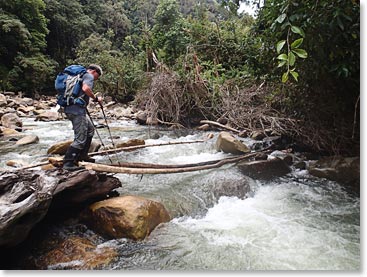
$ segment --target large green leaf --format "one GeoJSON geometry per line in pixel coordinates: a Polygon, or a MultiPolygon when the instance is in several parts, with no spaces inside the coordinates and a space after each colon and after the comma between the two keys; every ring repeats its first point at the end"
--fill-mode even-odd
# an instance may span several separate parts
{"type": "Polygon", "coordinates": [[[296,81],[298,81],[298,78],[299,74],[298,73],[294,71],[290,71],[291,74],[296,81]]]}
{"type": "Polygon", "coordinates": [[[277,59],[282,60],[288,60],[288,55],[286,54],[282,54],[278,56],[277,59]]]}
{"type": "Polygon", "coordinates": [[[303,58],[307,58],[308,54],[307,53],[304,49],[295,49],[291,51],[296,54],[298,57],[303,58]]]}
{"type": "Polygon", "coordinates": [[[283,61],[279,62],[278,67],[280,67],[284,66],[287,62],[286,60],[281,60],[283,61]]]}
{"type": "Polygon", "coordinates": [[[303,37],[305,37],[305,35],[304,31],[300,28],[296,26],[292,26],[291,29],[292,32],[300,35],[303,37]]]}
{"type": "Polygon", "coordinates": [[[300,38],[296,40],[291,44],[291,49],[295,49],[299,47],[303,42],[303,38],[300,38]]]}
{"type": "Polygon", "coordinates": [[[296,57],[295,56],[291,51],[288,56],[289,58],[289,65],[292,66],[294,65],[296,57]]]}
{"type": "Polygon", "coordinates": [[[276,46],[277,51],[278,55],[285,44],[287,42],[285,41],[287,40],[282,40],[278,42],[276,46]]]}

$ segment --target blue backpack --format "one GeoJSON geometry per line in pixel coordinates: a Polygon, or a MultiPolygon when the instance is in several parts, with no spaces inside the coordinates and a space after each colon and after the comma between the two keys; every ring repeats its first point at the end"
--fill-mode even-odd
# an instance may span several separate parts
{"type": "Polygon", "coordinates": [[[58,74],[55,80],[55,88],[58,93],[57,98],[57,104],[63,107],[74,104],[85,106],[86,103],[82,96],[84,95],[81,93],[82,87],[82,80],[83,76],[86,72],[86,68],[80,65],[71,65],[67,67],[62,72],[58,74]]]}

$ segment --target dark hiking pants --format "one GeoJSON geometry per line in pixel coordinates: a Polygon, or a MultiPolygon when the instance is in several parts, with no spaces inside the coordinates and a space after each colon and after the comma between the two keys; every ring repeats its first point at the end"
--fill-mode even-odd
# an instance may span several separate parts
{"type": "Polygon", "coordinates": [[[94,133],[94,128],[93,124],[90,119],[87,115],[82,115],[66,114],[67,117],[72,123],[74,134],[74,140],[71,145],[73,147],[82,150],[84,147],[86,143],[88,137],[93,137],[94,133]]]}

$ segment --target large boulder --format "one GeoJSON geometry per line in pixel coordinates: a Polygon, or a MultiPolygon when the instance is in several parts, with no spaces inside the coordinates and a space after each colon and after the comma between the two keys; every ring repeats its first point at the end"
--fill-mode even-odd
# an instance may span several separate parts
{"type": "Polygon", "coordinates": [[[136,240],[141,240],[148,236],[151,232],[158,224],[169,221],[170,217],[166,209],[161,203],[141,197],[135,196],[120,196],[92,204],[83,214],[83,218],[89,227],[98,233],[109,238],[128,238],[136,240]]]}
{"type": "MultiPolygon", "coordinates": [[[[52,154],[65,155],[66,152],[68,148],[73,141],[74,140],[68,140],[64,141],[58,142],[53,145],[47,150],[47,154],[52,154]]],[[[94,140],[93,139],[88,152],[94,152],[98,151],[101,146],[102,145],[94,140]]]]}
{"type": "Polygon", "coordinates": [[[1,118],[1,123],[4,127],[21,131],[23,125],[21,119],[14,113],[5,113],[1,118]]]}
{"type": "Polygon", "coordinates": [[[130,140],[122,142],[117,142],[116,144],[116,148],[130,147],[131,146],[145,145],[145,141],[141,139],[130,139],[130,140]]]}
{"type": "Polygon", "coordinates": [[[45,122],[51,121],[55,121],[59,120],[59,113],[56,111],[48,110],[36,116],[36,121],[47,121],[45,122]]]}
{"type": "Polygon", "coordinates": [[[326,157],[321,159],[315,163],[310,165],[308,169],[309,173],[314,176],[321,178],[325,178],[331,180],[341,183],[341,184],[349,186],[356,190],[359,190],[360,178],[360,157],[347,157],[333,156],[331,157],[326,157]]]}
{"type": "Polygon", "coordinates": [[[254,185],[254,180],[249,177],[245,176],[243,176],[245,177],[240,179],[234,178],[228,178],[228,177],[221,179],[223,180],[218,180],[212,190],[213,196],[214,194],[215,199],[219,199],[222,196],[237,197],[241,199],[244,199],[251,189],[251,185],[254,185]]]}
{"type": "Polygon", "coordinates": [[[38,136],[34,135],[29,135],[27,136],[26,136],[20,139],[16,142],[16,145],[26,145],[34,143],[37,143],[39,140],[38,136]]]}
{"type": "Polygon", "coordinates": [[[218,151],[222,151],[226,153],[239,154],[247,153],[251,151],[247,146],[227,132],[220,132],[220,133],[216,142],[216,148],[218,151]]]}
{"type": "Polygon", "coordinates": [[[239,162],[238,166],[242,173],[250,177],[255,179],[266,180],[270,180],[276,177],[280,177],[285,175],[291,171],[290,167],[288,166],[286,162],[279,158],[276,158],[268,160],[262,160],[247,162],[239,162]]]}
{"type": "Polygon", "coordinates": [[[80,270],[103,269],[103,267],[109,264],[119,256],[116,250],[108,246],[100,246],[91,240],[90,239],[73,236],[63,239],[58,239],[48,238],[42,242],[37,248],[38,255],[30,255],[25,259],[18,261],[20,269],[42,270],[59,269],[65,270],[76,269],[80,270]]]}
{"type": "Polygon", "coordinates": [[[72,140],[66,140],[68,141],[64,141],[58,142],[53,145],[47,150],[47,154],[55,154],[64,155],[66,152],[68,148],[72,142],[72,140]]]}
{"type": "Polygon", "coordinates": [[[0,94],[0,107],[8,105],[7,104],[7,99],[5,95],[4,94],[0,94]]]}

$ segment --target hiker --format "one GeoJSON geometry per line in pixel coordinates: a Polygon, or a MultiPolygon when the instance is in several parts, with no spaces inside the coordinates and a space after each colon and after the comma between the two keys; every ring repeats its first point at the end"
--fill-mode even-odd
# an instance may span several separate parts
{"type": "Polygon", "coordinates": [[[85,105],[75,104],[71,104],[64,107],[64,112],[66,116],[72,123],[74,134],[74,139],[67,151],[64,157],[63,164],[63,168],[67,170],[72,171],[83,169],[83,167],[77,166],[77,162],[80,161],[95,162],[95,159],[88,156],[88,151],[91,144],[94,133],[94,126],[87,114],[87,106],[91,97],[96,102],[102,103],[102,97],[95,96],[92,90],[94,83],[102,74],[102,69],[99,65],[91,64],[86,69],[86,73],[82,76],[81,85],[81,98],[85,101],[85,105]]]}

